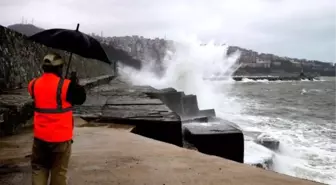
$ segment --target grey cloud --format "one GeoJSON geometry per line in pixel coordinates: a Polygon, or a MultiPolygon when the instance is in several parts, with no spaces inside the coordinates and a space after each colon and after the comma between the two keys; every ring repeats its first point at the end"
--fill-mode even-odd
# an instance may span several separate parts
{"type": "Polygon", "coordinates": [[[26,0],[0,0],[0,24],[6,25],[18,22],[24,16],[30,19],[34,18],[37,25],[45,28],[58,27],[74,28],[77,22],[81,22],[81,30],[91,33],[92,32],[99,33],[103,31],[105,36],[138,35],[149,37],[166,37],[179,40],[181,33],[198,35],[202,40],[206,41],[211,39],[257,50],[261,52],[267,52],[294,57],[316,59],[335,62],[335,4],[334,0],[205,0],[115,0],[26,0]]]}

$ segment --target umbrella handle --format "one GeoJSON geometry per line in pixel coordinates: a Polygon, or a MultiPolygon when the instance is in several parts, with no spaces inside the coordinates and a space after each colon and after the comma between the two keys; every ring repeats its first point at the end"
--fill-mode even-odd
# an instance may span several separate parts
{"type": "Polygon", "coordinates": [[[65,78],[67,78],[69,71],[70,66],[72,58],[72,53],[70,53],[69,61],[67,67],[66,71],[65,78]]]}
{"type": "MultiPolygon", "coordinates": [[[[72,58],[72,53],[70,53],[70,56],[66,71],[65,78],[67,78],[69,71],[70,66],[72,58]]],[[[76,28],[76,32],[78,32],[80,24],[78,23],[76,28]]]]}

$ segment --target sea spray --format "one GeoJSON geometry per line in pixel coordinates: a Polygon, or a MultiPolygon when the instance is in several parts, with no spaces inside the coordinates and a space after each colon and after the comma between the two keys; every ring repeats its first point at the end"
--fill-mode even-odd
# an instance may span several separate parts
{"type": "MultiPolygon", "coordinates": [[[[263,132],[280,138],[280,148],[278,152],[274,152],[260,145],[254,143],[253,139],[245,134],[245,151],[244,162],[250,164],[262,163],[265,161],[273,160],[272,169],[278,172],[305,178],[318,180],[322,182],[333,182],[333,180],[329,181],[325,181],[322,179],[332,179],[333,168],[329,169],[323,169],[327,176],[323,176],[320,172],[313,170],[312,164],[308,164],[309,159],[319,155],[319,154],[313,151],[308,151],[314,155],[306,157],[300,151],[307,152],[308,148],[300,149],[303,134],[293,129],[293,125],[303,125],[289,120],[279,120],[280,118],[271,116],[277,111],[276,106],[266,107],[264,104],[271,100],[267,98],[259,90],[249,92],[249,97],[243,92],[239,92],[239,86],[243,86],[247,87],[265,83],[264,81],[256,83],[252,82],[233,82],[229,77],[239,65],[236,62],[239,57],[239,52],[229,56],[226,55],[227,45],[217,45],[212,42],[207,44],[203,44],[197,40],[190,39],[176,44],[176,52],[168,51],[165,59],[162,64],[164,68],[162,75],[158,76],[155,70],[157,64],[146,60],[141,71],[137,71],[131,68],[124,66],[119,66],[121,77],[135,85],[149,85],[158,89],[170,87],[183,91],[187,94],[193,94],[197,95],[199,106],[201,109],[214,108],[218,117],[234,122],[244,131],[263,132]],[[220,77],[221,81],[206,80],[213,77],[220,77]],[[291,138],[301,137],[294,141],[296,142],[291,143],[291,138]],[[287,127],[292,129],[286,131],[287,127]],[[256,112],[249,112],[252,110],[256,112]]],[[[287,83],[271,82],[265,82],[268,84],[279,85],[287,83]]],[[[272,93],[273,89],[269,89],[268,93],[272,93]]],[[[289,82],[297,84],[300,82],[289,82]]],[[[331,157],[326,159],[332,161],[331,157]]]]}
{"type": "MultiPolygon", "coordinates": [[[[179,42],[175,44],[175,52],[168,51],[163,62],[164,69],[163,76],[158,76],[156,72],[156,64],[148,60],[140,72],[126,66],[119,66],[121,77],[135,85],[149,85],[158,89],[170,87],[183,91],[187,94],[193,94],[197,95],[199,106],[202,109],[214,108],[218,117],[234,122],[241,126],[241,105],[247,102],[240,102],[235,96],[235,94],[227,94],[231,89],[234,82],[230,77],[240,65],[236,63],[241,53],[237,52],[227,56],[228,45],[222,44],[216,44],[212,42],[205,44],[192,37],[179,42]],[[222,79],[221,81],[213,81],[208,79],[213,77],[218,77],[222,79]]],[[[247,140],[245,146],[245,159],[246,163],[251,164],[261,163],[264,161],[272,160],[273,152],[253,142],[253,140],[247,140]]]]}
{"type": "MultiPolygon", "coordinates": [[[[216,82],[204,80],[206,77],[217,76],[225,76],[229,77],[237,68],[237,60],[240,54],[238,51],[229,56],[226,55],[228,45],[219,45],[212,42],[205,44],[194,38],[186,38],[186,40],[178,42],[175,46],[175,52],[168,51],[164,61],[162,62],[165,69],[162,76],[160,77],[156,75],[155,66],[155,62],[143,62],[146,63],[140,72],[126,66],[120,66],[119,70],[122,77],[134,84],[141,85],[150,85],[158,89],[162,88],[171,87],[183,91],[187,94],[193,94],[197,95],[199,106],[200,108],[205,109],[209,108],[222,109],[224,102],[233,103],[232,99],[223,97],[223,93],[231,87],[232,80],[225,81],[224,91],[222,87],[223,82],[216,82]]],[[[239,110],[238,103],[236,109],[239,110]]]]}

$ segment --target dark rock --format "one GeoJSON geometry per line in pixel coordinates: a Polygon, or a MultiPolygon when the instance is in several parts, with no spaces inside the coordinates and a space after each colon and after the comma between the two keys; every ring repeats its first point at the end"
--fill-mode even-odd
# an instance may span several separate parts
{"type": "Polygon", "coordinates": [[[260,134],[255,140],[255,142],[264,146],[267,148],[271,149],[272,150],[277,151],[279,148],[280,142],[276,139],[271,137],[271,136],[264,134],[260,134]]]}
{"type": "Polygon", "coordinates": [[[252,164],[252,166],[256,166],[256,167],[268,170],[272,170],[273,166],[273,159],[274,155],[270,158],[264,159],[264,160],[258,163],[254,164],[252,164]]]}
{"type": "Polygon", "coordinates": [[[211,155],[214,155],[242,163],[244,162],[244,137],[242,131],[238,129],[231,123],[222,121],[220,124],[210,124],[206,125],[200,124],[183,124],[184,130],[184,139],[189,143],[196,147],[200,152],[211,155]]]}

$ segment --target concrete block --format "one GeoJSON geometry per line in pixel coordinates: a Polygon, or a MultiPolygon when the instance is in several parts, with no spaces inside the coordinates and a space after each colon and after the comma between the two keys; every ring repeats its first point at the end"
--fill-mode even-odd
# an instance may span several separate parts
{"type": "Polygon", "coordinates": [[[216,117],[216,114],[214,109],[207,109],[205,110],[200,110],[198,115],[201,116],[203,116],[206,117],[204,116],[209,117],[216,117]]]}
{"type": "Polygon", "coordinates": [[[184,146],[183,145],[182,132],[182,128],[181,121],[179,120],[167,122],[161,121],[154,121],[156,120],[150,121],[140,121],[140,120],[136,122],[136,126],[132,131],[132,133],[138,134],[143,136],[164,142],[170,143],[180,147],[184,146]]]}
{"type": "Polygon", "coordinates": [[[223,122],[219,124],[206,125],[196,124],[183,124],[184,130],[184,139],[191,144],[197,148],[200,152],[211,155],[215,155],[221,157],[238,162],[243,163],[244,161],[244,137],[242,131],[237,128],[229,123],[223,122]]]}
{"type": "Polygon", "coordinates": [[[185,95],[183,92],[164,92],[162,93],[151,93],[151,95],[149,96],[155,97],[159,99],[171,110],[177,113],[177,114],[181,116],[183,113],[183,111],[182,100],[185,95]]]}
{"type": "Polygon", "coordinates": [[[187,95],[183,97],[182,96],[182,100],[183,114],[181,115],[186,116],[197,116],[199,112],[198,104],[197,100],[197,96],[195,95],[187,95]]]}
{"type": "Polygon", "coordinates": [[[207,123],[209,121],[209,117],[205,116],[198,116],[196,117],[181,117],[182,121],[183,124],[190,123],[207,123]]]}

